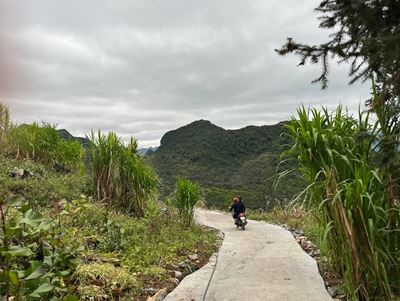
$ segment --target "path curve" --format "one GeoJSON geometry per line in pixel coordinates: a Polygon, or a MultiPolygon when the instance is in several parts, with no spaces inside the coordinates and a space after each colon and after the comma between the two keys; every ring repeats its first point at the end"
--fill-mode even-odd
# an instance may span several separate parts
{"type": "MultiPolygon", "coordinates": [[[[237,300],[266,301],[332,301],[325,288],[317,267],[316,261],[303,251],[290,232],[280,227],[262,222],[250,221],[245,231],[237,230],[230,215],[215,211],[197,210],[196,215],[197,222],[220,230],[225,234],[223,242],[219,252],[218,261],[205,301],[233,301],[237,300]]],[[[199,270],[183,279],[179,286],[166,297],[165,301],[202,301],[205,290],[215,264],[215,256],[213,256],[208,264],[199,270]]]]}

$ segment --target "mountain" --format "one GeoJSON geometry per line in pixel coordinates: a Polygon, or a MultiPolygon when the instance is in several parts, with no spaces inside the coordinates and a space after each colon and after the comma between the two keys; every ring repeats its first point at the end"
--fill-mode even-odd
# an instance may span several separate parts
{"type": "Polygon", "coordinates": [[[74,136],[69,132],[65,129],[64,129],[57,130],[58,133],[61,138],[67,140],[75,140],[79,141],[82,145],[85,148],[89,146],[89,139],[85,137],[76,137],[74,136]]]}
{"type": "Polygon", "coordinates": [[[210,206],[224,208],[228,206],[233,195],[239,194],[243,196],[248,206],[255,208],[264,208],[269,207],[277,200],[284,200],[289,198],[302,187],[300,178],[293,177],[286,180],[285,185],[279,185],[277,192],[273,191],[273,184],[282,147],[288,141],[281,135],[284,130],[284,123],[267,126],[249,126],[236,130],[226,130],[213,124],[209,121],[199,120],[175,130],[168,132],[162,137],[160,147],[152,154],[145,158],[152,165],[161,178],[161,191],[164,196],[169,195],[174,189],[176,179],[180,177],[186,177],[199,183],[205,190],[206,201],[210,206]]]}
{"type": "Polygon", "coordinates": [[[138,152],[139,155],[144,156],[150,155],[155,152],[158,148],[159,147],[149,147],[145,148],[139,148],[137,152],[138,152]]]}

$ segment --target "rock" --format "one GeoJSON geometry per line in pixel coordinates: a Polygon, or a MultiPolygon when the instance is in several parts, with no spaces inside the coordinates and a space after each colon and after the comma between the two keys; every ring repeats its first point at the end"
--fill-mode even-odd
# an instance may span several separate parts
{"type": "Polygon", "coordinates": [[[332,298],[336,296],[337,294],[337,289],[333,287],[329,286],[328,285],[327,290],[328,292],[332,298]]]}
{"type": "Polygon", "coordinates": [[[188,259],[194,260],[192,261],[198,260],[198,254],[194,254],[187,256],[190,258],[188,259]]]}
{"type": "Polygon", "coordinates": [[[178,267],[183,268],[185,268],[189,266],[188,262],[184,261],[178,263],[178,267]]]}
{"type": "Polygon", "coordinates": [[[181,278],[183,275],[183,273],[179,271],[175,270],[174,272],[175,276],[175,278],[181,278]]]}
{"type": "Polygon", "coordinates": [[[146,288],[145,291],[150,294],[154,294],[157,290],[155,288],[151,287],[150,288],[146,288]]]}
{"type": "Polygon", "coordinates": [[[29,170],[21,169],[16,167],[15,166],[11,172],[10,170],[10,177],[15,178],[19,178],[23,179],[26,178],[34,176],[32,175],[34,174],[28,171],[29,170]]]}
{"type": "Polygon", "coordinates": [[[153,296],[148,298],[147,301],[161,301],[165,298],[167,293],[167,289],[165,288],[164,288],[160,290],[153,296]]]}

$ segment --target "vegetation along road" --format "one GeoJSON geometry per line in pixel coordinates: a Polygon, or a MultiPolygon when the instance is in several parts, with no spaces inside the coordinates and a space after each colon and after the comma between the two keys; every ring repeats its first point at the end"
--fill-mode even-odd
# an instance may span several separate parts
{"type": "Polygon", "coordinates": [[[185,278],[177,288],[167,296],[166,301],[193,300],[197,301],[204,300],[210,301],[219,300],[261,300],[265,301],[272,300],[298,300],[319,301],[332,300],[325,289],[323,281],[318,271],[316,262],[301,249],[290,232],[280,227],[262,222],[250,221],[246,231],[237,230],[234,226],[230,215],[213,211],[198,210],[195,215],[198,222],[217,229],[224,233],[224,239],[218,255],[211,260],[209,264],[198,271],[185,278]]]}

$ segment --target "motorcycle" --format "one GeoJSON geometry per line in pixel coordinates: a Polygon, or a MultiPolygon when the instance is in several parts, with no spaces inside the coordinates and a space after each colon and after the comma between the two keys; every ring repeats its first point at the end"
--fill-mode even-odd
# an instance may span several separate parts
{"type": "Polygon", "coordinates": [[[247,226],[247,219],[244,213],[240,213],[239,215],[240,216],[235,219],[235,226],[236,224],[237,228],[241,228],[244,232],[245,228],[246,224],[247,226]]]}

